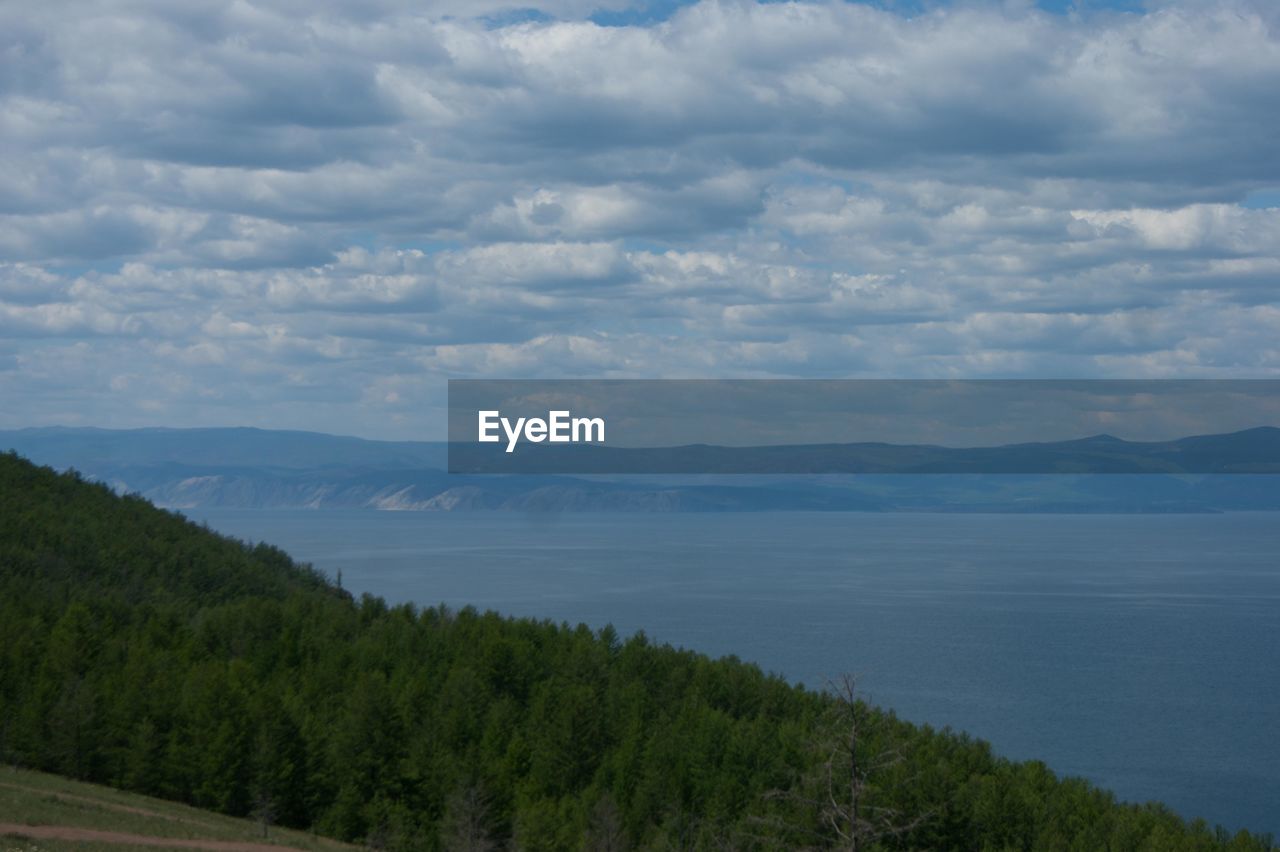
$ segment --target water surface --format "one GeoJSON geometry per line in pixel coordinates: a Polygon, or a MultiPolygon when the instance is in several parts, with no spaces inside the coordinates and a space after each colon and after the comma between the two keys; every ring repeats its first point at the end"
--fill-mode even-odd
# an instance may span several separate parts
{"type": "Polygon", "coordinates": [[[332,575],[341,570],[345,588],[425,605],[440,603],[616,628],[716,655],[733,654],[813,687],[844,671],[857,674],[871,700],[915,721],[957,728],[988,740],[1006,757],[1042,759],[1060,773],[1084,776],[1129,800],[1159,799],[1185,815],[1280,835],[1280,517],[1264,513],[1212,515],[1006,515],[762,513],[690,515],[561,515],[386,513],[362,511],[200,510],[191,514],[221,532],[274,543],[332,575]]]}

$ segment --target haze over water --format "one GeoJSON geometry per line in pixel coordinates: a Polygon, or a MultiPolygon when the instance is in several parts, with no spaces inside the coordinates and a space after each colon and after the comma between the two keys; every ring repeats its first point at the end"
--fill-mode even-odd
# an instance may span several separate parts
{"type": "Polygon", "coordinates": [[[630,515],[540,515],[221,510],[191,512],[221,532],[271,542],[334,576],[340,568],[346,589],[422,604],[473,605],[510,614],[615,627],[714,655],[733,654],[813,687],[846,670],[857,674],[868,698],[912,721],[956,728],[988,740],[1006,757],[1043,760],[1059,774],[1081,775],[1131,801],[1161,800],[1180,813],[1239,828],[1280,833],[1280,527],[1274,514],[1176,515],[1017,515],[805,513],[630,515]]]}

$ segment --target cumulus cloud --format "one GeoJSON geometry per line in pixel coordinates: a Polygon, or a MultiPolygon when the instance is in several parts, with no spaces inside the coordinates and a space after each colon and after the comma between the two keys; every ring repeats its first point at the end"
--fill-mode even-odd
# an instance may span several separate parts
{"type": "Polygon", "coordinates": [[[0,365],[1,427],[45,423],[250,423],[402,437],[436,436],[445,376],[1269,376],[1280,372],[1280,209],[1264,204],[1280,187],[1280,16],[1263,0],[1161,0],[1140,13],[1104,8],[1056,15],[1028,3],[955,2],[910,15],[864,3],[708,0],[680,5],[668,16],[605,16],[628,2],[552,2],[190,2],[73,2],[0,6],[0,365]]]}

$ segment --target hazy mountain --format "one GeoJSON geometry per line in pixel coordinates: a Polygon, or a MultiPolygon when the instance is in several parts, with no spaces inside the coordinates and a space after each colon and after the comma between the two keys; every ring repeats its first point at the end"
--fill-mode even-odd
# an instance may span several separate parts
{"type": "Polygon", "coordinates": [[[1070,441],[1027,443],[990,447],[957,447],[879,443],[856,443],[739,447],[703,445],[645,448],[632,448],[591,444],[524,444],[513,454],[500,444],[462,444],[455,446],[449,469],[473,473],[536,473],[615,474],[620,473],[913,474],[1280,474],[1280,428],[1261,427],[1228,434],[1197,436],[1170,441],[1138,442],[1103,434],[1070,441]]]}
{"type": "Polygon", "coordinates": [[[444,443],[376,441],[304,431],[266,430],[246,427],[182,429],[160,428],[117,430],[90,428],[46,427],[0,432],[0,447],[11,449],[34,461],[60,468],[74,467],[85,472],[104,465],[156,465],[166,463],[190,465],[300,469],[355,466],[383,469],[394,468],[445,468],[447,447],[444,443]]]}
{"type": "MultiPolygon", "coordinates": [[[[1038,475],[986,473],[839,475],[652,475],[578,476],[531,474],[515,476],[446,474],[444,443],[384,442],[314,433],[235,428],[118,430],[47,428],[0,432],[0,449],[13,449],[32,460],[61,469],[72,467],[123,492],[136,492],[161,505],[176,508],[360,508],[389,511],[620,511],[667,512],[789,510],[822,511],[1109,512],[1187,512],[1280,509],[1280,475],[1038,475]]],[[[1196,464],[1244,465],[1271,458],[1280,429],[1192,438],[1157,445],[1137,444],[1103,436],[1055,445],[1025,445],[972,452],[1007,452],[1012,470],[1039,450],[1062,462],[1074,452],[1116,461],[1138,457],[1159,465],[1178,452],[1196,464]]],[[[919,447],[874,446],[880,470],[886,470],[895,452],[918,461],[926,455],[919,447]]],[[[951,459],[958,471],[974,468],[976,458],[961,451],[951,459]]],[[[950,448],[926,448],[935,467],[950,448]]],[[[817,453],[813,447],[781,447],[768,451],[817,453]]],[[[836,445],[835,450],[865,449],[868,445],[836,445]]],[[[699,448],[719,453],[725,448],[699,448]]]]}

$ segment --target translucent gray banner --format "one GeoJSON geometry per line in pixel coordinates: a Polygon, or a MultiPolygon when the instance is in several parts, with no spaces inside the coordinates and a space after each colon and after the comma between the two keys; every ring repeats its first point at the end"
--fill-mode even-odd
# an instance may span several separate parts
{"type": "Polygon", "coordinates": [[[942,473],[1147,473],[1278,473],[1280,463],[1280,380],[453,380],[449,382],[449,471],[456,473],[695,474],[942,473]]]}

